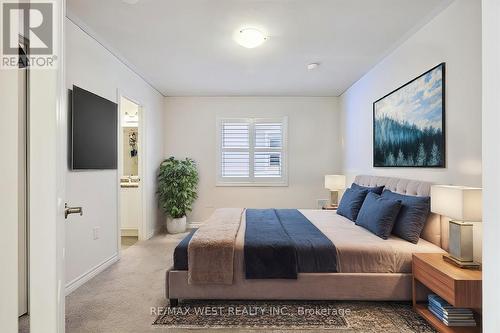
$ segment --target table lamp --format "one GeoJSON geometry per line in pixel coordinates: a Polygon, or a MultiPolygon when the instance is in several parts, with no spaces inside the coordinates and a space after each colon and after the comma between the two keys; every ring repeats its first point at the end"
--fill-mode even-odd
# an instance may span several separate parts
{"type": "Polygon", "coordinates": [[[444,255],[445,260],[463,268],[479,268],[480,264],[473,261],[473,224],[470,222],[481,222],[482,218],[482,189],[462,186],[435,185],[431,187],[431,211],[450,218],[449,231],[449,254],[444,255]]]}
{"type": "Polygon", "coordinates": [[[346,178],[345,175],[325,175],[325,188],[331,191],[331,205],[335,207],[338,206],[338,195],[339,191],[345,189],[346,178]]]}

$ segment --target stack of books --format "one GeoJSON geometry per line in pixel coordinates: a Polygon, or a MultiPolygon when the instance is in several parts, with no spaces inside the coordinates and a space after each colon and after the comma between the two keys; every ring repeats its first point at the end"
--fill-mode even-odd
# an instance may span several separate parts
{"type": "Polygon", "coordinates": [[[428,309],[440,320],[447,326],[476,326],[476,322],[474,318],[473,313],[471,309],[463,308],[458,308],[454,307],[439,296],[431,293],[428,297],[428,309]]]}

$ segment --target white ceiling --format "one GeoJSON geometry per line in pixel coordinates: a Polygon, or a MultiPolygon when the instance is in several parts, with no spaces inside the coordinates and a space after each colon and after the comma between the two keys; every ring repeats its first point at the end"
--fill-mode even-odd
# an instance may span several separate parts
{"type": "Polygon", "coordinates": [[[149,83],[166,96],[292,95],[299,96],[338,96],[404,40],[448,5],[451,0],[220,0],[141,0],[133,6],[121,0],[67,0],[68,16],[146,79],[149,83]],[[257,27],[266,32],[271,38],[256,49],[246,49],[235,43],[231,37],[237,29],[246,26],[257,27]],[[321,64],[316,70],[307,71],[306,64],[317,61],[321,64]]]}

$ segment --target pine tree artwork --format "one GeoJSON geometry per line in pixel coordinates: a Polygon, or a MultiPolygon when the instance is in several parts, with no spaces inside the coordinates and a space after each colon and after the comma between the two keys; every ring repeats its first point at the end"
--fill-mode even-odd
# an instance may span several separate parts
{"type": "Polygon", "coordinates": [[[374,167],[445,167],[444,103],[445,89],[445,64],[442,63],[382,98],[373,103],[373,109],[374,167]]]}

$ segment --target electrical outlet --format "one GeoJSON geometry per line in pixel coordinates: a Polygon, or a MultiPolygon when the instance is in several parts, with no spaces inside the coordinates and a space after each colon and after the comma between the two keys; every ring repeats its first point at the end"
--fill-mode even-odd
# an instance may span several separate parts
{"type": "Polygon", "coordinates": [[[317,208],[320,209],[321,209],[329,204],[329,200],[327,199],[317,199],[317,208]]]}
{"type": "Polygon", "coordinates": [[[94,227],[93,230],[93,239],[96,240],[100,238],[100,233],[99,235],[100,228],[98,227],[94,227]]]}

